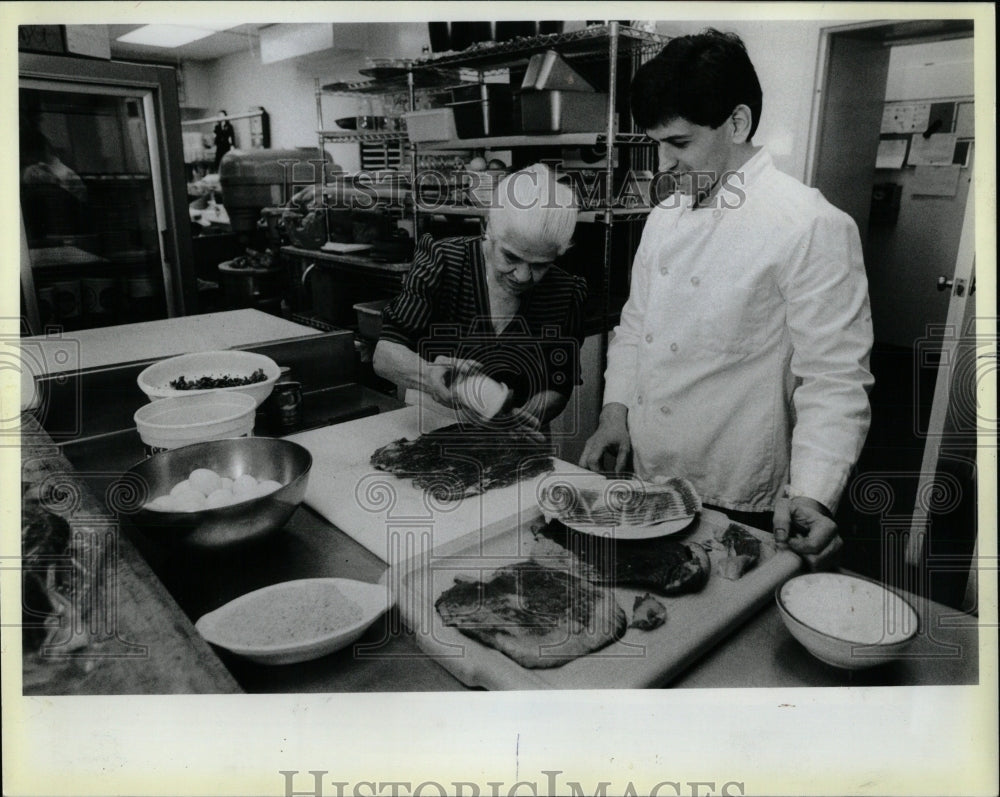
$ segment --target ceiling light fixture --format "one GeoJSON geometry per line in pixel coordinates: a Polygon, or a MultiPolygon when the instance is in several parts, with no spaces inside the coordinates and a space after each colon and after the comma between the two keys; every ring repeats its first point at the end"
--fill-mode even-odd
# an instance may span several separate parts
{"type": "Polygon", "coordinates": [[[143,26],[118,37],[117,41],[136,44],[172,48],[178,47],[193,42],[234,26],[229,23],[222,25],[216,25],[208,23],[200,23],[194,25],[151,24],[143,26]]]}

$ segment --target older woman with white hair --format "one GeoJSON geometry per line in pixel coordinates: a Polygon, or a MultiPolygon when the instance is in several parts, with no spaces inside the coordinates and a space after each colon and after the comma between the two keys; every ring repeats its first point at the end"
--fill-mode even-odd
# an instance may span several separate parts
{"type": "Polygon", "coordinates": [[[538,428],[561,413],[579,379],[579,348],[582,342],[582,309],[586,296],[586,282],[552,263],[569,248],[577,219],[575,193],[546,166],[537,164],[506,176],[495,188],[484,236],[435,239],[423,235],[400,294],[384,309],[382,333],[374,354],[374,370],[381,376],[407,388],[417,388],[448,407],[461,403],[453,388],[456,376],[478,370],[509,387],[508,418],[538,428]]]}

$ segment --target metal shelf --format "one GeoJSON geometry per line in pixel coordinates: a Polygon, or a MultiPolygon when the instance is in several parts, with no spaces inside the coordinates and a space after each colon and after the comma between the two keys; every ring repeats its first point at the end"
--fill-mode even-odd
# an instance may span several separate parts
{"type": "MultiPolygon", "coordinates": [[[[533,55],[553,50],[573,63],[601,64],[606,73],[611,98],[602,119],[594,121],[599,130],[577,133],[486,137],[411,144],[410,176],[413,186],[418,187],[418,154],[454,150],[485,149],[499,150],[523,147],[588,147],[604,145],[610,154],[598,168],[610,190],[614,174],[614,150],[619,147],[637,147],[628,156],[629,163],[651,159],[650,140],[642,133],[617,133],[616,107],[619,72],[631,75],[640,63],[654,56],[670,38],[612,22],[567,33],[542,35],[476,45],[461,52],[441,54],[410,63],[408,74],[372,80],[321,85],[316,79],[317,126],[320,151],[327,141],[394,142],[407,140],[405,133],[342,131],[323,130],[322,94],[406,94],[410,111],[417,107],[415,98],[420,91],[431,93],[483,80],[486,75],[496,75],[525,67],[533,55]]],[[[625,223],[643,221],[651,211],[646,207],[597,207],[579,212],[579,222],[603,224],[602,272],[598,293],[603,341],[599,374],[604,372],[610,305],[612,245],[615,235],[626,235],[631,242],[636,232],[625,223]],[[620,223],[624,229],[612,229],[620,223]]],[[[434,201],[433,194],[420,195],[417,190],[410,207],[415,234],[420,228],[420,216],[435,214],[483,219],[488,210],[469,204],[445,204],[434,201]]]]}
{"type": "Polygon", "coordinates": [[[80,173],[78,176],[84,181],[88,182],[103,183],[142,182],[149,182],[152,178],[151,174],[145,173],[80,173]]]}
{"type": "MultiPolygon", "coordinates": [[[[470,217],[486,217],[489,209],[471,205],[436,204],[419,204],[415,207],[420,213],[470,217]]],[[[637,207],[633,208],[611,208],[612,221],[617,222],[632,221],[644,219],[652,209],[648,207],[637,207]]],[[[601,209],[588,209],[579,211],[578,222],[583,223],[592,223],[603,220],[605,211],[601,209]]]]}
{"type": "Polygon", "coordinates": [[[355,131],[339,130],[318,130],[318,135],[326,141],[345,142],[386,143],[407,142],[408,140],[405,132],[399,131],[355,131]]]}
{"type": "MultiPolygon", "coordinates": [[[[465,149],[490,149],[495,150],[539,146],[592,146],[607,143],[607,134],[596,132],[582,132],[580,133],[524,134],[508,136],[490,136],[477,138],[459,139],[437,142],[419,142],[420,151],[460,150],[465,149]]],[[[614,138],[614,146],[630,145],[653,144],[644,134],[634,133],[619,133],[614,138]]]]}
{"type": "MultiPolygon", "coordinates": [[[[406,74],[387,78],[327,83],[321,86],[321,92],[330,95],[384,95],[405,93],[410,89],[406,74]]],[[[458,70],[443,70],[435,66],[429,65],[413,71],[415,91],[430,93],[449,90],[457,86],[467,85],[470,81],[463,81],[458,70]]]]}
{"type": "MultiPolygon", "coordinates": [[[[532,55],[557,48],[561,55],[568,58],[607,57],[611,35],[610,25],[599,25],[568,33],[542,35],[530,37],[520,37],[504,42],[475,45],[461,52],[440,55],[432,58],[414,62],[412,68],[415,75],[425,69],[456,68],[468,68],[483,71],[506,68],[521,61],[527,61],[532,55]]],[[[618,29],[619,55],[626,55],[656,52],[668,42],[670,38],[620,25],[618,29]]]]}

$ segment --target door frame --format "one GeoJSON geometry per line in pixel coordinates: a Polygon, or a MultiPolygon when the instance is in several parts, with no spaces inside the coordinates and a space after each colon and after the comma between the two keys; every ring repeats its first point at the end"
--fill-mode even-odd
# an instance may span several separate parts
{"type": "Polygon", "coordinates": [[[882,42],[888,45],[899,45],[975,36],[974,27],[965,28],[962,24],[965,20],[947,19],[937,20],[940,27],[936,31],[929,28],[924,20],[903,21],[883,19],[870,21],[849,23],[820,28],[817,61],[810,117],[810,122],[805,167],[806,183],[814,186],[818,167],[818,152],[830,62],[830,41],[833,36],[848,34],[876,33],[882,32],[882,42]],[[895,35],[888,35],[895,30],[895,35]]]}
{"type": "MultiPolygon", "coordinates": [[[[885,47],[975,36],[976,30],[963,30],[954,26],[954,20],[941,20],[941,27],[937,30],[927,27],[909,36],[906,27],[888,19],[869,22],[830,26],[820,30],[819,42],[805,171],[809,185],[816,185],[820,165],[819,160],[831,62],[832,40],[834,36],[852,34],[876,40],[880,37],[885,47]]],[[[947,367],[949,351],[942,351],[937,371],[931,414],[939,429],[937,435],[931,427],[925,435],[921,469],[918,474],[917,501],[911,509],[904,557],[906,566],[918,566],[926,554],[925,546],[930,514],[920,500],[934,487],[940,455],[947,447],[943,429],[950,396],[950,371],[947,367]]],[[[960,245],[956,263],[946,264],[944,270],[954,268],[954,281],[964,280],[965,297],[960,303],[963,309],[974,289],[976,242],[974,219],[977,196],[974,178],[968,192],[960,245]]],[[[962,324],[962,314],[957,306],[954,286],[949,305],[947,326],[954,326],[960,336],[962,324]]],[[[965,605],[971,607],[975,596],[977,559],[973,558],[966,589],[965,605]]],[[[980,495],[977,515],[982,513],[983,503],[980,495]]],[[[995,214],[993,219],[984,219],[982,224],[995,224],[995,214]]],[[[973,557],[979,556],[978,536],[973,557]]],[[[951,355],[957,347],[957,338],[951,347],[951,355]]],[[[983,487],[983,483],[977,483],[977,494],[983,487]]],[[[995,380],[991,395],[995,397],[995,380]]],[[[995,336],[995,322],[991,330],[995,336]]]]}
{"type": "Polygon", "coordinates": [[[123,89],[150,93],[144,104],[145,110],[153,114],[147,118],[147,136],[152,132],[156,135],[156,150],[151,152],[151,158],[159,162],[158,175],[163,191],[163,218],[160,239],[161,258],[167,264],[164,282],[167,298],[168,315],[186,315],[197,310],[197,285],[193,257],[184,167],[179,105],[175,71],[168,67],[28,53],[19,53],[19,79],[38,80],[83,86],[106,86],[115,91],[123,89]],[[180,276],[179,282],[172,274],[180,276]]]}
{"type": "MultiPolygon", "coordinates": [[[[948,445],[947,419],[952,403],[955,378],[960,376],[958,366],[960,345],[971,332],[963,327],[968,302],[974,301],[976,251],[975,220],[975,178],[973,177],[967,199],[959,247],[951,280],[949,304],[936,378],[921,467],[918,479],[917,493],[906,551],[906,565],[913,567],[919,566],[925,557],[933,510],[933,493],[937,480],[940,457],[948,445]]],[[[970,582],[974,580],[976,568],[974,561],[970,573],[970,582]]],[[[971,311],[975,317],[975,303],[971,311]]],[[[978,380],[974,378],[972,383],[978,385],[978,380]]],[[[978,552],[978,541],[974,547],[978,552]]]]}

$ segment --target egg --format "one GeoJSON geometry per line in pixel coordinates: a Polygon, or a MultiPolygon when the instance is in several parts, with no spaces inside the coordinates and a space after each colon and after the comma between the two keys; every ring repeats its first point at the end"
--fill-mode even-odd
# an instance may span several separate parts
{"type": "Polygon", "coordinates": [[[206,508],[216,508],[230,505],[237,502],[237,500],[231,489],[221,488],[212,491],[206,498],[205,503],[206,508]]]}
{"type": "Polygon", "coordinates": [[[174,511],[174,502],[172,497],[168,495],[156,497],[153,501],[146,504],[144,508],[155,511],[174,511]]]}
{"type": "Polygon", "coordinates": [[[235,480],[224,476],[220,478],[220,489],[227,489],[231,491],[235,480]]]}
{"type": "Polygon", "coordinates": [[[486,167],[489,170],[506,170],[507,168],[506,164],[502,161],[494,158],[489,161],[486,167]]]}
{"type": "Polygon", "coordinates": [[[256,495],[261,496],[269,494],[281,488],[283,486],[280,482],[273,480],[261,480],[256,487],[256,495]]]}
{"type": "Polygon", "coordinates": [[[221,477],[213,470],[205,468],[199,468],[192,471],[188,477],[188,481],[192,487],[207,497],[221,486],[221,477]]]}
{"type": "Polygon", "coordinates": [[[473,171],[484,171],[487,167],[487,162],[485,158],[477,156],[470,160],[467,165],[467,169],[473,171]]]}
{"type": "Polygon", "coordinates": [[[188,492],[183,492],[174,497],[175,507],[175,511],[184,512],[190,512],[199,511],[206,508],[206,498],[198,492],[192,490],[188,492]]]}
{"type": "Polygon", "coordinates": [[[233,494],[237,496],[242,496],[249,497],[255,494],[257,482],[256,478],[249,474],[242,474],[234,480],[232,488],[233,494]]]}
{"type": "Polygon", "coordinates": [[[170,491],[170,495],[177,495],[178,493],[187,491],[193,489],[187,479],[184,479],[173,486],[170,491]]]}

